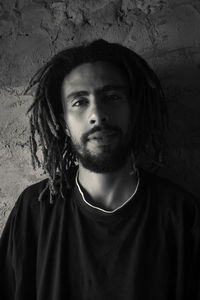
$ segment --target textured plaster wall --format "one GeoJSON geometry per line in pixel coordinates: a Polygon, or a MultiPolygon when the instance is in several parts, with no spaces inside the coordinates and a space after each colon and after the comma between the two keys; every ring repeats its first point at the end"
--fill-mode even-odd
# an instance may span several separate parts
{"type": "Polygon", "coordinates": [[[161,169],[160,174],[170,178],[180,184],[200,198],[200,95],[200,0],[99,0],[68,0],[64,1],[42,0],[0,0],[0,99],[1,103],[0,116],[0,173],[1,177],[0,188],[0,231],[2,230],[9,213],[22,190],[27,186],[43,178],[42,170],[32,171],[28,142],[28,119],[26,112],[32,101],[32,97],[23,95],[26,86],[33,73],[54,54],[65,47],[72,46],[84,41],[88,41],[98,38],[103,38],[109,41],[122,43],[142,55],[150,64],[160,77],[166,92],[170,117],[170,133],[168,139],[169,144],[167,165],[161,169]]]}

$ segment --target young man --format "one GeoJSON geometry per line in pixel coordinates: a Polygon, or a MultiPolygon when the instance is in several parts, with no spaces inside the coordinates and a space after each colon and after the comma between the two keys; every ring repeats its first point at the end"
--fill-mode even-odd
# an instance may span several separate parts
{"type": "Polygon", "coordinates": [[[200,299],[200,277],[199,210],[197,201],[189,194],[169,181],[150,174],[138,168],[139,156],[149,146],[156,161],[163,155],[164,135],[166,124],[166,112],[163,94],[157,77],[141,57],[130,50],[120,45],[99,40],[87,45],[65,50],[57,54],[35,75],[30,84],[29,89],[37,85],[35,99],[31,109],[31,147],[33,164],[42,164],[49,178],[26,189],[19,198],[10,216],[1,239],[0,266],[1,278],[1,294],[5,300],[62,300],[66,299],[91,300],[123,299],[128,300],[154,299],[165,300],[200,299]],[[38,158],[35,131],[39,134],[43,157],[42,163],[38,158]]]}

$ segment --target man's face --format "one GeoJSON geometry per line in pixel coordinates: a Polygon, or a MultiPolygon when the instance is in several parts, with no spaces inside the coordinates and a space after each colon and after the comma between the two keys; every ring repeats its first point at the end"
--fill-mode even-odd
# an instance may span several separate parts
{"type": "Polygon", "coordinates": [[[130,152],[130,139],[131,133],[129,95],[126,77],[119,68],[105,62],[98,61],[93,63],[86,63],[79,66],[72,70],[64,79],[62,86],[62,101],[64,112],[64,118],[67,128],[67,134],[70,136],[73,148],[81,164],[86,168],[94,172],[100,173],[104,173],[116,171],[124,165],[130,152]]]}

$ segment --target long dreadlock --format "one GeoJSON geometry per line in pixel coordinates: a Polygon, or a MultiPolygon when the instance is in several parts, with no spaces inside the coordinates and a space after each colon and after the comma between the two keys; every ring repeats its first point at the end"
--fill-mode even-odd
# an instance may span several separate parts
{"type": "Polygon", "coordinates": [[[70,138],[66,134],[61,121],[61,116],[63,111],[61,100],[61,87],[64,77],[77,66],[87,62],[104,61],[113,64],[126,72],[131,91],[130,100],[130,104],[132,115],[133,128],[132,149],[136,159],[143,152],[147,144],[151,144],[153,151],[153,155],[155,162],[159,162],[162,155],[165,143],[164,133],[167,126],[167,113],[164,95],[158,78],[145,61],[141,57],[131,50],[116,43],[110,43],[103,40],[98,40],[89,44],[63,50],[57,54],[36,73],[31,80],[25,92],[26,93],[36,86],[36,91],[33,103],[27,112],[31,112],[30,121],[30,127],[31,131],[30,140],[30,145],[33,167],[42,166],[49,177],[48,184],[40,195],[40,199],[45,192],[49,187],[51,203],[54,196],[58,195],[64,198],[63,191],[63,186],[71,187],[74,181],[74,176],[76,168],[76,158],[71,146],[70,138]],[[43,162],[38,158],[37,151],[39,146],[41,146],[43,157],[43,162]],[[38,142],[35,134],[39,134],[40,141],[38,142]]]}

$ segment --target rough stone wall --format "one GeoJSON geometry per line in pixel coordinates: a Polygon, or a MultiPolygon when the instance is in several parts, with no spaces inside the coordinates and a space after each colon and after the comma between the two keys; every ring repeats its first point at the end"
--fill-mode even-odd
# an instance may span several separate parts
{"type": "Polygon", "coordinates": [[[200,123],[199,119],[200,101],[200,0],[194,0],[83,0],[0,0],[0,99],[1,103],[0,118],[0,164],[1,168],[0,199],[0,231],[2,230],[9,213],[22,190],[27,186],[43,178],[42,170],[32,171],[28,142],[28,119],[26,112],[32,100],[31,96],[24,96],[23,93],[30,78],[36,70],[54,54],[64,48],[98,38],[103,38],[109,41],[122,43],[142,55],[159,75],[166,91],[170,116],[170,133],[168,139],[169,144],[167,165],[161,169],[160,174],[171,178],[199,197],[200,193],[200,123]]]}

